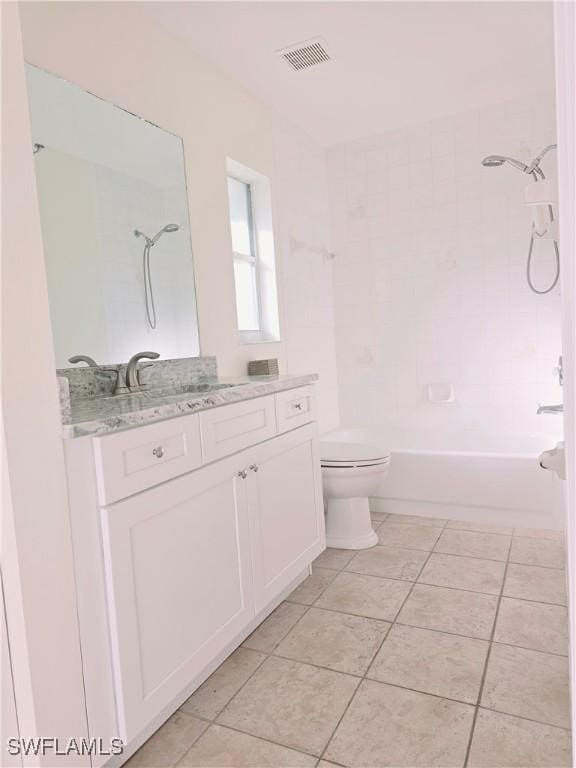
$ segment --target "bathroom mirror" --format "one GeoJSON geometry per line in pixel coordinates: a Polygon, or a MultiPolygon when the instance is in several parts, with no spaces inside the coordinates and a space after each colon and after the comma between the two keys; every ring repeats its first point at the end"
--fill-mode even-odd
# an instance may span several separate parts
{"type": "Polygon", "coordinates": [[[100,364],[125,362],[138,350],[155,350],[165,359],[199,355],[199,346],[194,277],[182,139],[151,123],[38,68],[27,65],[27,79],[34,155],[57,368],[70,366],[70,356],[88,355],[100,364]]]}

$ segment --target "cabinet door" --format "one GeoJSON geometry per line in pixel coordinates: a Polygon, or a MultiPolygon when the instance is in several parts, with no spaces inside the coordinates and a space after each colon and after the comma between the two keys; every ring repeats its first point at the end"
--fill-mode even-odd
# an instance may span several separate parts
{"type": "Polygon", "coordinates": [[[128,741],[193,681],[195,677],[242,629],[254,615],[250,569],[250,547],[246,497],[247,483],[238,477],[238,460],[228,459],[102,509],[103,544],[111,625],[112,651],[121,736],[128,741]]]}
{"type": "Polygon", "coordinates": [[[256,613],[262,609],[306,567],[325,547],[324,521],[320,467],[315,424],[296,430],[258,447],[257,471],[249,473],[249,500],[256,613]]]}

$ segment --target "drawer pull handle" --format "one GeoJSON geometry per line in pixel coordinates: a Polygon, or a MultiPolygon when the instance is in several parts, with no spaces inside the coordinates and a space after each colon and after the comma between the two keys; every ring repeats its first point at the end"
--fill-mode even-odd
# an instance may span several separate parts
{"type": "Polygon", "coordinates": [[[246,479],[247,475],[247,471],[245,470],[241,470],[238,472],[238,476],[242,479],[246,479]]]}
{"type": "Polygon", "coordinates": [[[300,410],[298,411],[302,410],[303,404],[300,402],[296,402],[293,407],[295,408],[293,409],[300,410]]]}
{"type": "Polygon", "coordinates": [[[162,458],[164,455],[164,448],[161,446],[157,446],[159,447],[154,448],[152,452],[152,454],[158,458],[162,458]]]}
{"type": "Polygon", "coordinates": [[[250,470],[254,472],[258,472],[259,468],[259,465],[257,464],[254,464],[250,465],[250,470]]]}

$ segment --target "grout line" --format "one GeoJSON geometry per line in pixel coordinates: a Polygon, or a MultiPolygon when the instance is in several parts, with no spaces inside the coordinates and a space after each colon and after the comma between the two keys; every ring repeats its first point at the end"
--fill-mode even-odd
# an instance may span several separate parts
{"type": "MultiPolygon", "coordinates": [[[[430,582],[420,581],[425,565],[419,566],[420,570],[418,575],[415,579],[403,578],[390,575],[386,576],[372,572],[354,570],[349,567],[355,558],[353,558],[347,565],[340,569],[330,569],[320,566],[327,570],[333,570],[336,574],[343,573],[348,573],[357,575],[368,576],[385,580],[398,581],[412,583],[414,582],[421,585],[467,592],[474,594],[481,594],[494,597],[499,597],[500,591],[489,592],[440,584],[435,584],[430,582]]],[[[504,593],[503,597],[520,601],[545,605],[549,605],[566,608],[566,604],[552,602],[520,597],[504,593]]],[[[506,566],[504,561],[499,561],[489,560],[490,563],[499,563],[506,566]]],[[[432,551],[431,553],[422,552],[422,554],[439,554],[432,551]]],[[[505,587],[505,574],[502,581],[505,587]]],[[[389,547],[392,549],[404,549],[402,548],[389,547]]],[[[506,574],[506,567],[503,572],[506,574]]]]}
{"type": "Polygon", "coordinates": [[[558,729],[571,734],[572,730],[570,726],[563,726],[556,724],[541,721],[521,715],[514,714],[497,709],[484,706],[477,706],[478,711],[483,710],[483,711],[492,712],[503,715],[507,717],[523,720],[536,724],[558,729]]]}
{"type": "MultiPolygon", "coordinates": [[[[336,732],[355,698],[362,683],[366,680],[376,658],[389,635],[399,616],[404,606],[411,595],[416,583],[412,581],[412,585],[404,598],[395,614],[394,618],[391,623],[381,642],[376,649],[367,667],[343,713],[336,724],[319,759],[323,759],[336,732]]],[[[420,574],[427,563],[432,553],[430,552],[423,563],[418,576],[420,574]]]]}
{"type": "Polygon", "coordinates": [[[503,580],[494,617],[490,641],[487,652],[482,676],[478,692],[476,704],[474,711],[464,763],[464,768],[467,768],[480,706],[484,689],[489,664],[493,645],[493,640],[495,633],[499,615],[507,573],[512,545],[512,536],[509,543],[503,580]]]}
{"type": "MultiPolygon", "coordinates": [[[[219,723],[215,721],[209,721],[209,726],[195,741],[193,745],[207,732],[210,726],[217,726],[221,728],[227,729],[246,736],[267,742],[275,746],[279,746],[283,748],[298,752],[301,754],[318,759],[318,755],[307,751],[299,747],[293,746],[288,746],[285,744],[278,743],[267,737],[255,734],[248,731],[244,731],[237,727],[226,724],[219,723]]],[[[187,753],[191,747],[185,752],[187,753]]],[[[183,756],[179,759],[181,760],[183,756]]]]}

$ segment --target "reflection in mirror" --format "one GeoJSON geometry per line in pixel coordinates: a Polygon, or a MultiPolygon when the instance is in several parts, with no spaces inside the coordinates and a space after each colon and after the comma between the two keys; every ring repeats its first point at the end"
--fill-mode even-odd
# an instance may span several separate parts
{"type": "Polygon", "coordinates": [[[199,346],[194,279],[182,139],[63,80],[29,65],[27,77],[38,192],[57,368],[70,366],[69,358],[79,355],[92,357],[98,364],[126,362],[137,350],[155,349],[164,359],[199,355],[199,346]]]}

